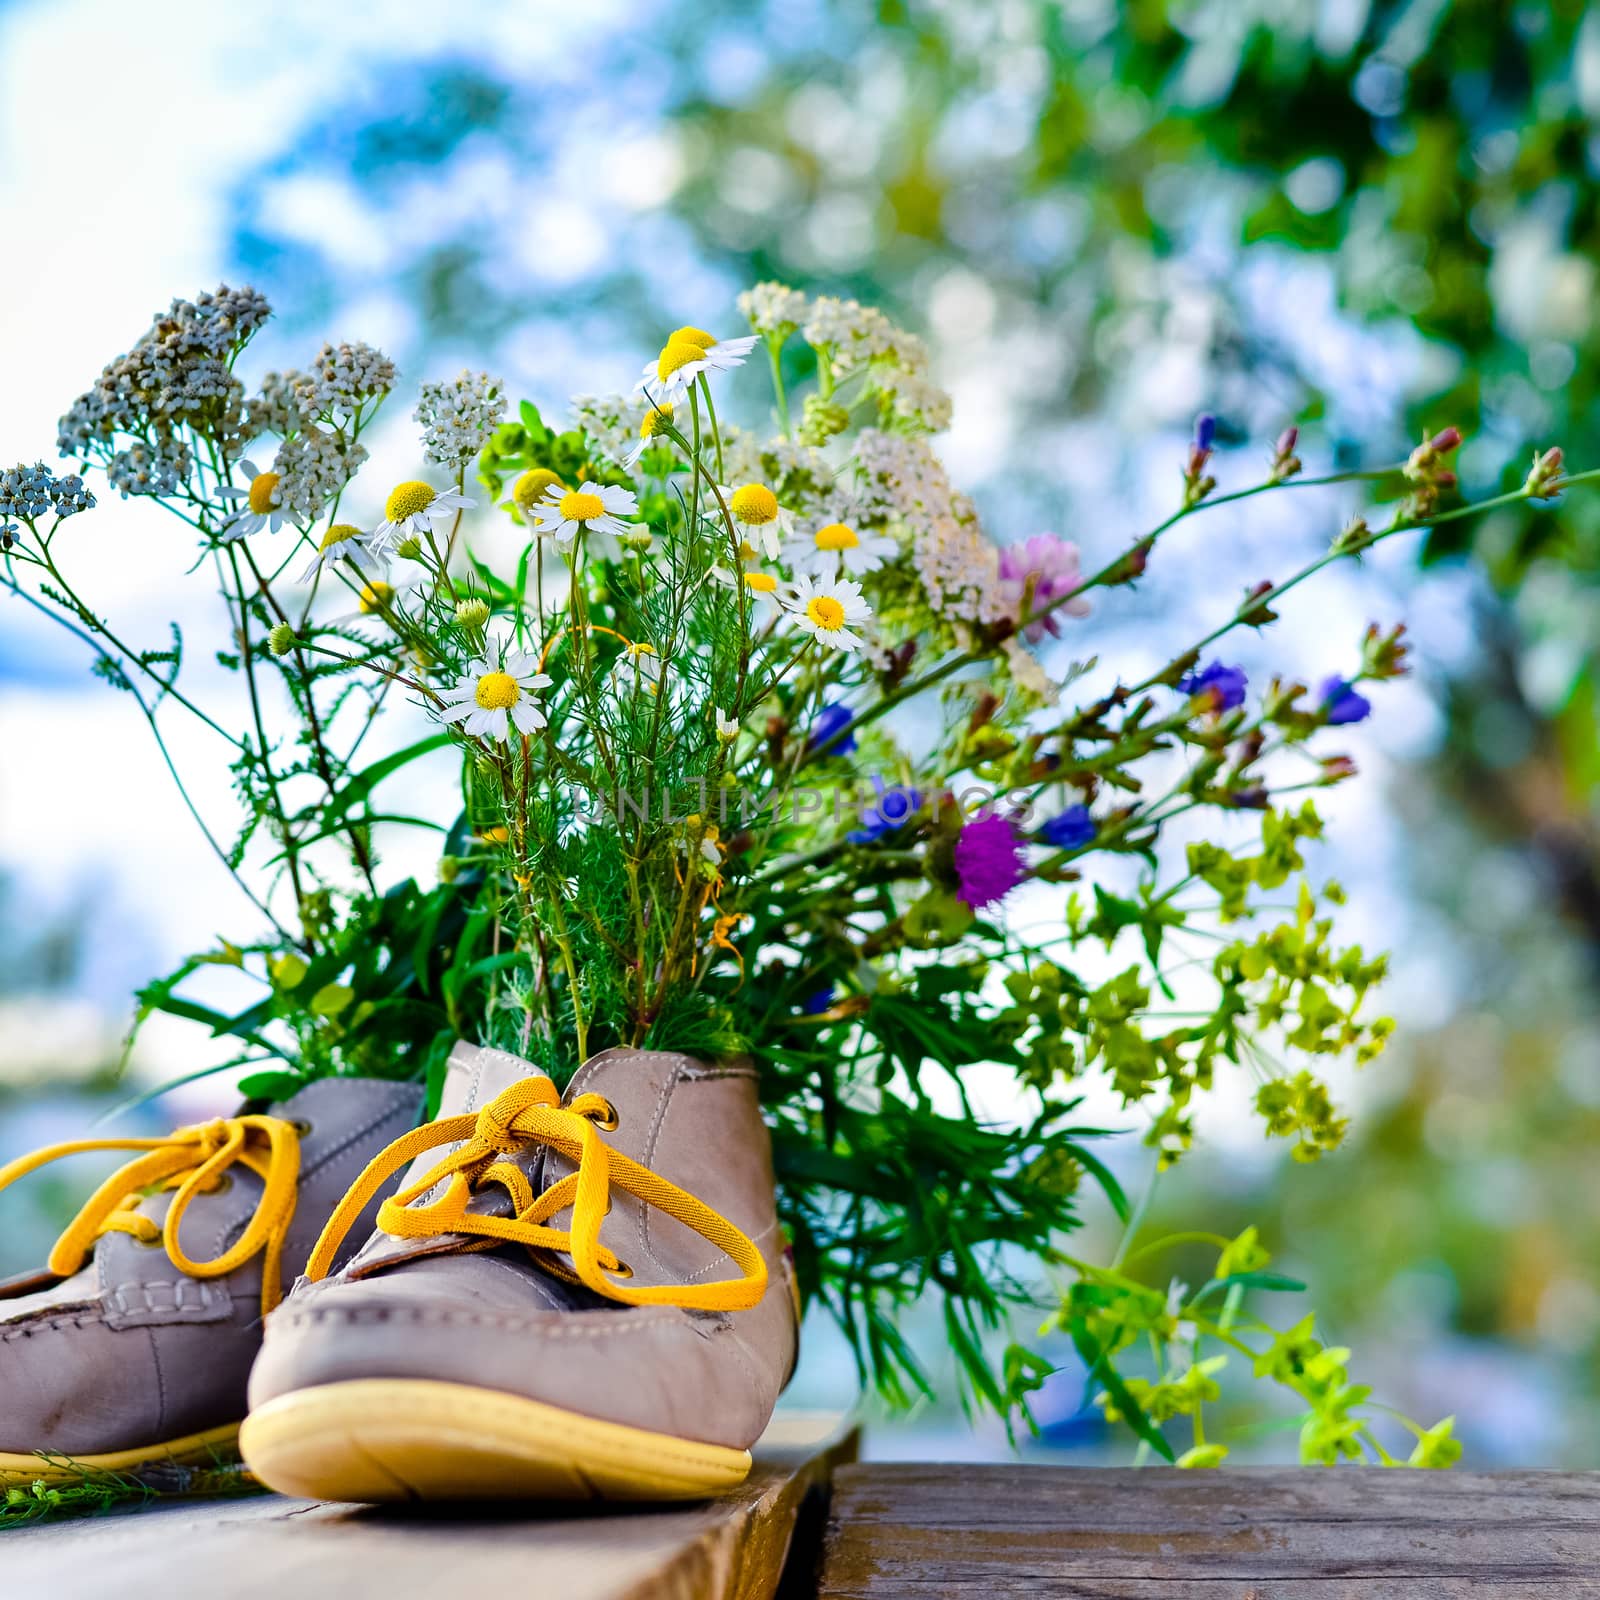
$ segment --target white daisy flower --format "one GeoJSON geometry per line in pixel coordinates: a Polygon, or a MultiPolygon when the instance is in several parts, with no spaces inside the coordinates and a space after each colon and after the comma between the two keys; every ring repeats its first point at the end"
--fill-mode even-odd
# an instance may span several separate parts
{"type": "Polygon", "coordinates": [[[732,743],[738,736],[741,727],[735,719],[725,716],[720,707],[713,707],[713,716],[716,735],[723,743],[732,743]]]}
{"type": "Polygon", "coordinates": [[[552,485],[544,499],[532,508],[535,532],[541,536],[552,536],[561,551],[569,549],[581,531],[618,538],[630,536],[630,531],[640,525],[622,519],[637,511],[637,498],[631,491],[615,486],[586,482],[571,490],[552,485]]]}
{"type": "Polygon", "coordinates": [[[460,678],[455,687],[440,693],[448,708],[441,714],[443,721],[461,724],[465,732],[505,743],[513,726],[522,735],[532,734],[547,724],[534,696],[554,681],[540,670],[538,656],[522,650],[505,653],[503,640],[487,639],[483,657],[470,662],[468,674],[460,678]]]}
{"type": "Polygon", "coordinates": [[[711,370],[726,371],[732,370],[743,364],[749,353],[759,341],[757,336],[745,336],[721,341],[707,331],[687,324],[675,330],[668,337],[668,345],[675,342],[692,344],[703,351],[706,364],[711,370]]]}
{"type": "Polygon", "coordinates": [[[844,579],[816,581],[808,574],[801,574],[790,593],[784,596],[783,603],[798,625],[827,647],[852,651],[864,648],[864,641],[847,625],[864,623],[872,617],[871,609],[863,599],[860,584],[844,579]]]}
{"type": "Polygon", "coordinates": [[[628,643],[611,668],[611,677],[615,687],[624,692],[643,692],[654,696],[660,693],[663,664],[653,645],[646,642],[628,643]]]}
{"type": "Polygon", "coordinates": [[[792,514],[780,505],[772,489],[761,483],[749,483],[733,488],[719,484],[708,508],[715,519],[721,521],[724,505],[731,517],[744,530],[747,537],[757,539],[769,560],[779,560],[784,540],[793,536],[794,528],[792,514]]]}
{"type": "Polygon", "coordinates": [[[718,565],[710,568],[713,579],[727,587],[737,589],[742,583],[753,604],[764,619],[776,614],[780,607],[780,584],[778,578],[772,574],[758,569],[748,570],[737,576],[728,568],[718,565]]]}
{"type": "Polygon", "coordinates": [[[222,535],[225,540],[232,541],[251,535],[266,527],[276,533],[286,521],[297,528],[300,523],[284,508],[281,487],[283,474],[273,471],[260,471],[250,460],[241,460],[240,465],[248,480],[248,487],[222,486],[213,491],[218,498],[235,502],[243,502],[225,524],[222,535]]]}
{"type": "Polygon", "coordinates": [[[834,522],[818,528],[811,535],[801,535],[792,541],[786,552],[786,558],[795,572],[809,572],[818,577],[834,576],[842,571],[852,576],[861,576],[894,559],[899,553],[898,541],[887,535],[860,532],[846,523],[834,522]]]}
{"type": "Polygon", "coordinates": [[[635,467],[647,449],[653,447],[666,427],[672,425],[675,407],[670,403],[651,405],[640,422],[638,439],[623,458],[623,464],[630,470],[635,467]]]}
{"type": "Polygon", "coordinates": [[[301,577],[301,582],[309,582],[325,567],[342,558],[372,577],[382,577],[385,571],[384,563],[366,547],[364,531],[354,525],[341,523],[330,526],[322,539],[317,552],[301,577]]]}
{"type": "Polygon", "coordinates": [[[391,492],[385,504],[385,517],[370,537],[372,553],[384,555],[405,538],[434,530],[453,519],[457,512],[475,507],[476,501],[452,489],[436,490],[428,483],[418,480],[410,480],[397,485],[391,492]]]}
{"type": "Polygon", "coordinates": [[[657,359],[645,365],[638,388],[663,402],[683,393],[703,372],[732,370],[742,364],[751,349],[758,341],[755,336],[719,341],[703,330],[684,326],[670,335],[657,359]]]}

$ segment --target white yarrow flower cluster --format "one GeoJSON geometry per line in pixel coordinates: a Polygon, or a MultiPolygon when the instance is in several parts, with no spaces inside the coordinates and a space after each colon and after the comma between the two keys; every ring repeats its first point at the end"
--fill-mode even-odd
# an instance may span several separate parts
{"type": "Polygon", "coordinates": [[[311,426],[285,439],[279,446],[272,469],[280,475],[279,498],[293,518],[303,523],[315,520],[325,506],[345,488],[369,456],[365,446],[347,440],[342,434],[311,426]]]}
{"type": "Polygon", "coordinates": [[[858,436],[857,447],[862,512],[866,521],[899,522],[911,535],[915,563],[931,609],[955,621],[990,624],[1011,615],[1011,604],[999,580],[999,551],[984,533],[969,499],[952,489],[944,469],[925,438],[867,428],[858,436]]]}
{"type": "Polygon", "coordinates": [[[755,332],[762,335],[786,335],[793,332],[808,320],[812,305],[805,294],[780,283],[769,281],[758,284],[739,295],[737,305],[755,332]]]}
{"type": "Polygon", "coordinates": [[[386,394],[393,388],[397,375],[394,363],[375,347],[359,341],[345,341],[337,345],[325,344],[307,372],[301,378],[303,401],[313,415],[321,412],[354,413],[365,402],[386,394]]]}
{"type": "Polygon", "coordinates": [[[486,373],[465,370],[456,378],[447,382],[426,382],[421,385],[415,419],[423,425],[425,453],[428,460],[459,472],[476,458],[506,411],[506,398],[503,384],[486,373]]]}

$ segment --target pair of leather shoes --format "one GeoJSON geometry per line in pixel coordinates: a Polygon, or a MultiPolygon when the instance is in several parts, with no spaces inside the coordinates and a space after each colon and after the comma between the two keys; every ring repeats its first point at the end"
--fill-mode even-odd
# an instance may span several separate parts
{"type": "MultiPolygon", "coordinates": [[[[101,1468],[243,1460],[264,1483],[287,1494],[360,1501],[453,1498],[690,1498],[739,1483],[797,1356],[798,1293],[775,1213],[770,1147],[750,1066],[714,1067],[682,1054],[616,1049],[590,1059],[560,1095],[550,1079],[505,1051],[457,1045],[450,1060],[438,1120],[417,1129],[418,1087],[357,1078],[325,1078],[268,1111],[180,1130],[168,1139],[65,1147],[133,1149],[136,1157],[99,1189],[55,1247],[46,1271],[0,1285],[0,1486],[101,1468]],[[282,1271],[304,1262],[307,1270],[280,1303],[282,1271]]],[[[43,1151],[0,1170],[1,1188],[63,1151],[43,1151]]]]}

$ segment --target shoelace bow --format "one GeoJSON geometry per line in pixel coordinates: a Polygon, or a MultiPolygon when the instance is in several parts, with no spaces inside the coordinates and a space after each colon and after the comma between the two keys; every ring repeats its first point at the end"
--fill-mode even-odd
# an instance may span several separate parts
{"type": "Polygon", "coordinates": [[[633,1305],[671,1304],[690,1309],[725,1311],[749,1309],[762,1300],[768,1276],[764,1259],[745,1233],[698,1199],[605,1143],[595,1126],[615,1127],[615,1112],[602,1095],[584,1093],[564,1108],[552,1081],[541,1076],[519,1081],[477,1112],[437,1120],[397,1139],[373,1160],[339,1203],[312,1252],[305,1274],[314,1281],[327,1275],[337,1249],[362,1211],[392,1174],[424,1152],[462,1140],[460,1147],[382,1204],[376,1221],[392,1237],[419,1240],[450,1234],[476,1235],[482,1241],[466,1248],[486,1249],[500,1242],[519,1243],[534,1251],[543,1269],[613,1300],[633,1305]],[[632,1270],[598,1239],[614,1185],[688,1226],[731,1258],[743,1276],[704,1284],[627,1287],[632,1270]],[[521,1167],[501,1157],[538,1143],[575,1162],[578,1169],[536,1195],[521,1167]],[[510,1195],[514,1215],[502,1217],[467,1211],[468,1200],[484,1184],[500,1184],[510,1195]],[[569,1205],[573,1211],[570,1230],[548,1226],[549,1219],[569,1205]],[[434,1203],[414,1207],[409,1203],[443,1182],[446,1188],[434,1203]],[[570,1257],[574,1271],[557,1258],[570,1257]]]}
{"type": "Polygon", "coordinates": [[[281,1257],[296,1205],[300,1158],[298,1131],[293,1123],[269,1116],[247,1115],[181,1128],[162,1138],[69,1141],[45,1147],[0,1167],[0,1190],[51,1161],[77,1154],[115,1150],[144,1152],[107,1177],[54,1244],[46,1265],[60,1278],[80,1270],[100,1237],[113,1233],[130,1234],[144,1244],[162,1243],[177,1270],[196,1279],[225,1276],[261,1253],[263,1257],[261,1300],[263,1315],[281,1300],[281,1257]],[[233,1246],[211,1260],[197,1261],[188,1256],[178,1240],[182,1220],[194,1197],[218,1188],[236,1162],[260,1177],[264,1189],[247,1227],[233,1246]],[[176,1191],[162,1225],[137,1210],[138,1201],[150,1191],[176,1191]]]}

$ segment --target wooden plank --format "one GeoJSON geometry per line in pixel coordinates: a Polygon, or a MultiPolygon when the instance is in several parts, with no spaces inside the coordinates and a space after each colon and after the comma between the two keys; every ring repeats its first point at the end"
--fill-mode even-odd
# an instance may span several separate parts
{"type": "Polygon", "coordinates": [[[1096,1600],[1280,1600],[1399,1597],[1405,1600],[1600,1596],[1600,1474],[1423,1472],[1369,1469],[1100,1470],[1013,1465],[870,1464],[844,1467],[835,1475],[819,1600],[893,1600],[897,1597],[1092,1597],[1096,1600]]]}
{"type": "Polygon", "coordinates": [[[855,1457],[856,1435],[832,1419],[782,1417],[757,1449],[757,1465],[741,1489],[708,1501],[642,1511],[606,1505],[525,1510],[505,1507],[356,1508],[268,1496],[216,1502],[166,1502],[126,1514],[28,1527],[0,1535],[0,1595],[57,1600],[231,1600],[453,1600],[470,1594],[524,1595],[547,1600],[773,1600],[782,1593],[812,1594],[823,1499],[833,1466],[855,1457]],[[796,1547],[792,1578],[783,1577],[797,1526],[811,1548],[796,1547]]]}

